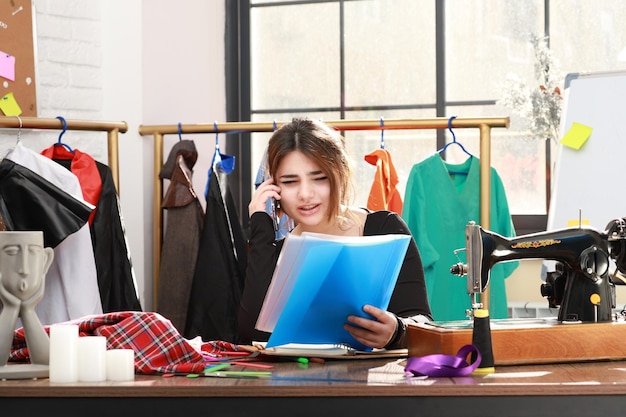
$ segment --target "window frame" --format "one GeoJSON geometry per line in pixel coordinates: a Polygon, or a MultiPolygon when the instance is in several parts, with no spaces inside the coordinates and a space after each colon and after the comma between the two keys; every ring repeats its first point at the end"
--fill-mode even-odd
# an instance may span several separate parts
{"type": "MultiPolygon", "coordinates": [[[[346,112],[359,110],[359,108],[346,106],[343,99],[345,90],[344,46],[340,45],[340,90],[341,97],[340,106],[336,108],[317,108],[297,109],[291,108],[251,109],[251,41],[250,14],[253,7],[279,7],[283,6],[319,3],[338,3],[340,12],[340,44],[345,33],[344,22],[344,6],[347,2],[360,0],[316,0],[256,2],[253,6],[249,0],[232,1],[224,0],[226,13],[225,53],[226,87],[226,112],[228,120],[248,121],[252,119],[253,115],[279,113],[326,112],[339,112],[341,120],[345,118],[346,112]]],[[[495,105],[497,100],[453,101],[446,101],[445,20],[446,0],[435,0],[436,76],[436,103],[417,103],[399,106],[390,105],[368,106],[368,109],[381,111],[403,109],[434,109],[437,117],[446,117],[448,107],[457,107],[495,105]]],[[[243,228],[247,231],[248,223],[247,206],[253,192],[251,183],[252,159],[251,133],[237,133],[238,139],[230,138],[226,142],[226,151],[237,158],[237,168],[228,178],[228,186],[233,196],[243,228]]],[[[511,214],[517,235],[532,233],[546,230],[550,196],[550,178],[549,169],[551,158],[549,146],[546,146],[546,199],[546,212],[542,214],[526,215],[511,214]]],[[[544,0],[544,34],[549,37],[549,0],[544,0]]],[[[436,140],[437,149],[442,149],[446,142],[444,129],[438,129],[436,140]]]]}

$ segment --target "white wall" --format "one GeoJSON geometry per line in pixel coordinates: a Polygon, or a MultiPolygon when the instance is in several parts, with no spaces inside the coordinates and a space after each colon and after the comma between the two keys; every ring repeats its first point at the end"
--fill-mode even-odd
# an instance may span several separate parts
{"type": "MultiPolygon", "coordinates": [[[[137,133],[140,124],[208,123],[225,120],[224,53],[224,2],[220,0],[181,0],[174,2],[159,0],[33,0],[35,10],[38,112],[39,117],[115,121],[127,121],[128,132],[120,135],[120,199],[142,305],[145,310],[152,310],[152,252],[153,152],[151,136],[142,137],[137,133]]],[[[66,132],[63,141],[91,155],[99,161],[107,162],[106,134],[85,132],[66,132]]],[[[197,135],[186,138],[195,140],[201,155],[195,168],[194,187],[202,192],[214,147],[214,135],[207,142],[197,135]]],[[[23,131],[21,136],[25,144],[35,149],[44,149],[57,139],[59,133],[23,131]]],[[[167,136],[165,155],[178,136],[167,136]]],[[[1,149],[13,146],[15,142],[2,140],[1,149]]]]}

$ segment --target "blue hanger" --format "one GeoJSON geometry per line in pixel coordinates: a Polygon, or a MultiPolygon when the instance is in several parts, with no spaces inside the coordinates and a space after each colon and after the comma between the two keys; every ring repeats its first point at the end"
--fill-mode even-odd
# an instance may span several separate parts
{"type": "Polygon", "coordinates": [[[182,129],[180,121],[178,124],[178,131],[179,141],[180,141],[184,140],[182,138],[182,129]]]}
{"type": "Polygon", "coordinates": [[[63,124],[63,128],[60,134],[59,135],[57,143],[53,146],[63,146],[69,151],[73,153],[74,152],[72,148],[68,145],[62,142],[62,137],[66,131],[67,129],[67,123],[65,119],[61,116],[57,116],[56,118],[60,120],[63,124]]]}
{"type": "Polygon", "coordinates": [[[215,149],[211,166],[212,169],[217,167],[218,171],[226,174],[230,174],[234,170],[235,162],[235,156],[230,155],[221,153],[219,145],[218,134],[218,129],[217,122],[214,122],[214,129],[216,133],[215,140],[215,149]]]}
{"type": "Polygon", "coordinates": [[[384,138],[384,130],[385,132],[384,125],[384,120],[382,116],[380,119],[381,135],[380,149],[385,149],[384,138]]]}
{"type": "Polygon", "coordinates": [[[461,143],[456,140],[456,137],[454,132],[452,129],[452,120],[457,117],[455,116],[451,116],[448,121],[448,129],[452,135],[453,139],[453,141],[446,144],[437,152],[440,153],[445,152],[449,145],[454,144],[456,144],[461,147],[461,148],[467,155],[472,156],[474,156],[469,152],[467,151],[461,143]]]}
{"type": "Polygon", "coordinates": [[[215,149],[211,165],[208,171],[208,176],[209,178],[206,184],[205,191],[205,196],[208,196],[210,183],[210,179],[211,175],[214,170],[218,173],[230,174],[234,170],[236,157],[232,155],[224,154],[223,155],[220,151],[218,136],[218,129],[217,122],[214,122],[214,129],[216,134],[215,139],[215,149]]]}

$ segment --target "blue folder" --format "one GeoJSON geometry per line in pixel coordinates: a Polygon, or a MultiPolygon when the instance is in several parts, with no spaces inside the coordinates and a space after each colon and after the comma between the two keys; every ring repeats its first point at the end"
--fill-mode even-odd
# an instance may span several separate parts
{"type": "Polygon", "coordinates": [[[303,232],[301,236],[288,235],[283,248],[257,324],[257,329],[272,332],[266,347],[273,347],[291,343],[316,344],[338,344],[347,345],[357,350],[367,351],[372,349],[355,340],[343,327],[349,315],[368,317],[361,309],[367,303],[386,311],[410,241],[410,235],[391,235],[348,237],[334,236],[303,232]]]}

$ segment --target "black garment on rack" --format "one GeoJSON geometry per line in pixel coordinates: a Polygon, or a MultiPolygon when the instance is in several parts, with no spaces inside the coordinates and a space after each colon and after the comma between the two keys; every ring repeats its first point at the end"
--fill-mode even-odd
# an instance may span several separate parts
{"type": "Polygon", "coordinates": [[[246,259],[246,240],[239,222],[234,200],[227,188],[223,198],[218,177],[213,169],[210,174],[208,191],[206,197],[205,221],[200,240],[200,244],[191,291],[184,336],[189,339],[199,336],[205,341],[220,340],[232,342],[237,341],[237,316],[245,277],[246,259]]]}
{"type": "Polygon", "coordinates": [[[14,231],[43,231],[44,239],[44,246],[54,248],[68,236],[77,231],[87,222],[92,209],[41,176],[27,168],[4,157],[0,163],[0,214],[7,230],[14,231]]]}
{"type": "Polygon", "coordinates": [[[96,160],[97,168],[102,180],[102,188],[96,211],[90,230],[95,258],[99,289],[104,313],[120,311],[143,311],[137,294],[134,273],[131,258],[126,239],[126,235],[119,205],[119,199],[110,167],[96,160]]]}

